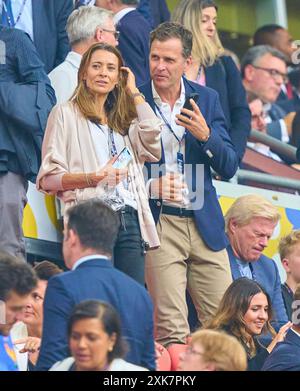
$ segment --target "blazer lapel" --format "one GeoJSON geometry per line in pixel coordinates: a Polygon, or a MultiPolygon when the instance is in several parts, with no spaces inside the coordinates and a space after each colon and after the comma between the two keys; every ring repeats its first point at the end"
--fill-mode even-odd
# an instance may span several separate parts
{"type": "Polygon", "coordinates": [[[230,244],[227,248],[227,250],[229,258],[231,270],[233,280],[235,280],[242,277],[237,263],[236,261],[236,257],[235,257],[231,246],[230,244]]]}

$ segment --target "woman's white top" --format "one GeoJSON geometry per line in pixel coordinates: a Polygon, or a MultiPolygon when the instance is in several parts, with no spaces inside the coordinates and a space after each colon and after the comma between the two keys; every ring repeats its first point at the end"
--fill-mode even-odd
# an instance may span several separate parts
{"type": "MultiPolygon", "coordinates": [[[[148,369],[130,363],[122,359],[114,359],[111,363],[108,369],[108,371],[148,371],[148,369]]],[[[65,359],[54,364],[49,370],[50,371],[69,371],[71,367],[74,363],[75,361],[73,357],[69,357],[65,359]]]]}
{"type": "MultiPolygon", "coordinates": [[[[107,125],[102,125],[99,128],[94,122],[88,121],[91,134],[97,156],[99,160],[101,167],[104,167],[111,158],[110,151],[110,147],[111,143],[110,138],[110,130],[107,125]]],[[[124,200],[125,204],[137,209],[137,204],[133,193],[131,190],[132,183],[134,182],[125,180],[119,183],[116,187],[118,193],[124,200]]],[[[118,155],[122,151],[125,146],[125,142],[123,136],[117,132],[113,131],[113,135],[114,141],[118,155]]]]}

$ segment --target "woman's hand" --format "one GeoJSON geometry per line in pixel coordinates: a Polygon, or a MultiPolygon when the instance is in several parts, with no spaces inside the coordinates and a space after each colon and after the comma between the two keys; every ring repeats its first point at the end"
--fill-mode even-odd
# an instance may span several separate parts
{"type": "Polygon", "coordinates": [[[14,343],[14,345],[23,344],[25,344],[23,348],[18,352],[22,353],[27,353],[25,352],[31,353],[35,353],[39,351],[41,344],[41,339],[36,337],[27,337],[27,338],[16,340],[14,343]]]}
{"type": "Polygon", "coordinates": [[[285,338],[287,332],[290,327],[292,326],[292,321],[291,323],[290,321],[281,327],[279,331],[273,339],[271,343],[267,348],[267,349],[270,354],[278,342],[282,342],[285,338]]]}
{"type": "Polygon", "coordinates": [[[98,183],[100,183],[106,185],[110,188],[114,188],[128,176],[128,169],[126,168],[122,169],[118,169],[113,167],[114,162],[117,160],[117,156],[116,156],[109,160],[109,161],[100,171],[99,173],[96,173],[96,178],[98,178],[98,183]]]}
{"type": "Polygon", "coordinates": [[[121,67],[121,71],[127,73],[127,81],[126,88],[128,93],[131,94],[138,93],[139,91],[136,86],[135,76],[134,75],[130,68],[126,67],[121,67]]]}

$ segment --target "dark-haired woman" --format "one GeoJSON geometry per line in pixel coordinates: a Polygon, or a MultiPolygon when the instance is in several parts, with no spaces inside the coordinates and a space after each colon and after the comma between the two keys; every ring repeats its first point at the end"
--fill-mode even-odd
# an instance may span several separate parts
{"type": "Polygon", "coordinates": [[[149,206],[142,169],[145,161],[159,161],[161,152],[160,138],[161,123],[136,87],[134,75],[129,68],[124,67],[120,53],[116,48],[105,44],[94,44],[83,56],[78,75],[78,85],[73,97],[69,102],[55,107],[49,117],[42,150],[42,163],[37,180],[38,189],[48,193],[57,195],[64,203],[66,208],[81,200],[99,197],[119,208],[121,225],[114,251],[114,266],[144,285],[144,247],[153,248],[160,246],[154,222],[149,206]],[[117,168],[112,165],[125,146],[130,150],[132,159],[127,168],[117,168]]]}
{"type": "Polygon", "coordinates": [[[241,343],[246,351],[248,359],[248,371],[254,371],[261,370],[265,360],[278,342],[282,341],[289,327],[291,327],[291,322],[289,322],[281,328],[277,335],[270,323],[272,316],[271,302],[269,296],[257,282],[246,278],[241,278],[236,280],[229,286],[222,299],[215,315],[205,326],[205,328],[225,331],[229,334],[235,336],[241,343]],[[257,337],[269,333],[274,337],[270,345],[266,348],[260,343],[257,337]]]}
{"type": "Polygon", "coordinates": [[[147,369],[129,363],[122,359],[126,351],[126,348],[122,339],[121,332],[121,325],[119,317],[116,311],[110,304],[93,300],[88,300],[76,305],[70,317],[68,325],[68,330],[69,346],[72,356],[55,364],[49,371],[147,371],[147,369]]]}

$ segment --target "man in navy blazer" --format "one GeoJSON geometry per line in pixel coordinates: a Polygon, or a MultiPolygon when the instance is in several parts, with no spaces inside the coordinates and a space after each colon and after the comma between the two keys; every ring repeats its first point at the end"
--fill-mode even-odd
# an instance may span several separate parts
{"type": "Polygon", "coordinates": [[[138,0],[96,0],[95,5],[109,10],[114,13],[114,22],[118,31],[120,32],[118,48],[121,53],[126,65],[132,70],[136,78],[137,86],[149,80],[149,36],[151,29],[149,22],[135,9],[138,4],[138,0]]]}
{"type": "Polygon", "coordinates": [[[300,284],[295,293],[293,306],[292,327],[288,331],[285,338],[282,342],[277,343],[275,347],[270,354],[266,360],[262,369],[262,371],[300,371],[300,304],[300,284]]]}
{"type": "Polygon", "coordinates": [[[173,343],[183,343],[190,331],[187,319],[187,308],[185,298],[185,289],[189,290],[197,310],[199,319],[203,322],[214,313],[225,290],[231,282],[230,268],[226,251],[227,241],[224,231],[224,221],[215,190],[212,184],[211,167],[224,177],[229,178],[235,174],[238,164],[238,158],[226,130],[225,120],[216,92],[188,81],[182,77],[191,59],[192,33],[180,24],[165,22],[151,33],[150,46],[150,71],[152,80],[139,88],[148,102],[165,123],[162,135],[162,158],[159,164],[148,165],[148,172],[150,180],[147,185],[151,196],[150,205],[157,227],[161,242],[160,249],[148,252],[146,262],[146,281],[155,306],[156,339],[162,344],[167,346],[173,343]],[[188,118],[180,115],[185,99],[192,93],[198,93],[197,104],[191,99],[192,109],[186,111],[188,118]],[[182,174],[185,169],[185,180],[182,174]]]}
{"type": "Polygon", "coordinates": [[[55,94],[36,50],[29,36],[23,31],[17,29],[0,26],[0,211],[0,248],[16,256],[25,258],[25,245],[22,228],[23,210],[27,201],[26,194],[29,180],[34,183],[40,164],[40,153],[44,131],[49,113],[56,101],[55,94]]]}
{"type": "MultiPolygon", "coordinates": [[[[66,25],[67,19],[74,7],[73,0],[32,0],[24,2],[20,0],[15,0],[12,9],[12,15],[15,21],[8,20],[7,24],[11,27],[15,27],[23,30],[29,34],[33,41],[40,57],[45,66],[45,71],[48,73],[56,66],[63,62],[70,49],[66,32],[66,25]]],[[[0,4],[0,15],[2,10],[0,4]]]]}
{"type": "Polygon", "coordinates": [[[49,281],[44,302],[44,314],[43,335],[41,349],[37,366],[37,370],[47,370],[56,362],[69,356],[67,334],[67,326],[68,318],[74,306],[83,300],[96,299],[108,302],[117,310],[121,318],[123,335],[128,344],[129,351],[126,357],[127,361],[155,371],[155,360],[153,330],[153,316],[151,299],[145,289],[128,276],[114,268],[110,260],[119,229],[120,216],[99,200],[90,200],[77,205],[68,212],[68,221],[64,236],[63,251],[66,266],[72,270],[54,277],[49,281]]]}
{"type": "Polygon", "coordinates": [[[277,331],[285,324],[288,320],[281,292],[281,281],[276,263],[271,259],[261,254],[267,245],[280,218],[280,215],[276,207],[263,197],[254,194],[240,197],[236,200],[227,212],[225,216],[226,231],[231,245],[227,246],[233,280],[243,277],[247,277],[256,281],[263,287],[270,297],[274,314],[273,325],[277,331]]]}

